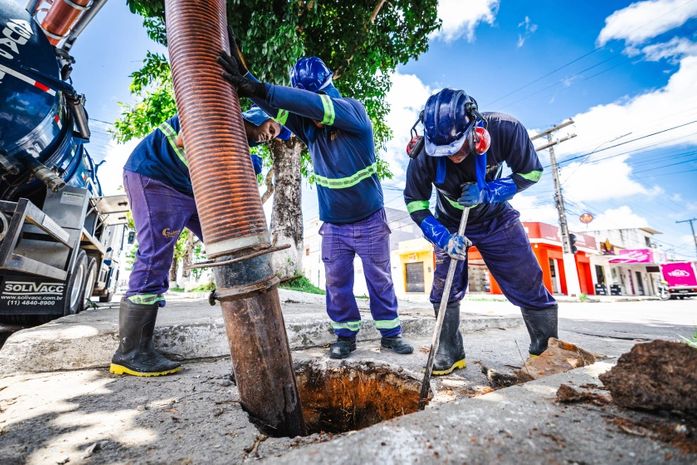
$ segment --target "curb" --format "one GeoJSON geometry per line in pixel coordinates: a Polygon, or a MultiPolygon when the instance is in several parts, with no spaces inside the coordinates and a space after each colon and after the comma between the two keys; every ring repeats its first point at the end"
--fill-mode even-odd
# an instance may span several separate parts
{"type": "MultiPolygon", "coordinates": [[[[64,317],[40,326],[19,331],[10,337],[0,351],[0,376],[28,373],[106,367],[118,343],[118,308],[112,307],[98,309],[64,317]]],[[[162,351],[177,360],[186,360],[229,356],[228,342],[221,311],[199,301],[180,305],[172,312],[162,311],[155,329],[155,344],[162,351]]],[[[314,302],[304,302],[283,303],[285,325],[291,350],[299,350],[328,345],[335,340],[329,321],[323,309],[314,302]]],[[[465,332],[479,331],[494,328],[506,329],[520,326],[522,321],[518,316],[482,316],[469,314],[462,317],[461,328],[465,332]]],[[[408,338],[431,337],[435,321],[431,315],[408,313],[400,317],[404,333],[408,338]]],[[[380,335],[374,326],[369,313],[361,311],[363,324],[358,336],[359,341],[379,340],[380,335]]]]}

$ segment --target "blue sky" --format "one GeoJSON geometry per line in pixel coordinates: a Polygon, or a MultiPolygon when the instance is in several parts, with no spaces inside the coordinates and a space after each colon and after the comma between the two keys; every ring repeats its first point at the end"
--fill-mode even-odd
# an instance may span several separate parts
{"type": "MultiPolygon", "coordinates": [[[[385,195],[388,207],[404,209],[400,192],[407,160],[403,151],[411,124],[429,94],[443,87],[462,88],[477,99],[483,111],[503,111],[518,117],[533,134],[572,116],[577,123],[558,134],[574,133],[578,136],[557,146],[569,215],[573,228],[586,229],[576,221],[578,214],[589,210],[596,218],[589,229],[650,226],[665,233],[656,237],[666,249],[674,249],[680,256],[696,257],[688,225],[674,222],[697,216],[697,122],[697,80],[697,0],[673,0],[574,2],[503,0],[440,0],[439,12],[444,21],[442,30],[431,38],[429,52],[395,71],[389,100],[393,108],[388,121],[395,134],[384,155],[397,176],[386,184],[385,195]]],[[[73,77],[77,88],[87,95],[90,117],[109,122],[119,115],[118,101],[129,101],[128,74],[138,67],[147,49],[161,49],[147,38],[138,17],[129,13],[123,1],[110,1],[73,48],[77,63],[73,77]]],[[[540,183],[513,200],[525,220],[557,223],[553,206],[551,178],[548,172],[540,183]]],[[[92,151],[97,158],[107,157],[108,190],[118,186],[118,172],[133,145],[119,146],[109,141],[105,124],[95,122],[92,151]]],[[[303,207],[306,221],[317,215],[316,193],[306,186],[303,207]]],[[[546,150],[539,153],[544,165],[549,161],[546,150]]]]}

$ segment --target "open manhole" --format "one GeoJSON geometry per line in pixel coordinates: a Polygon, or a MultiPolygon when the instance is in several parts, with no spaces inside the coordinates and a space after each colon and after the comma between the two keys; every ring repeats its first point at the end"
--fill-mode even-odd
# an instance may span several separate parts
{"type": "Polygon", "coordinates": [[[320,432],[340,433],[364,428],[389,419],[417,411],[421,382],[400,369],[370,362],[343,363],[339,365],[320,361],[310,361],[296,364],[296,377],[303,408],[303,414],[310,434],[320,432]]]}

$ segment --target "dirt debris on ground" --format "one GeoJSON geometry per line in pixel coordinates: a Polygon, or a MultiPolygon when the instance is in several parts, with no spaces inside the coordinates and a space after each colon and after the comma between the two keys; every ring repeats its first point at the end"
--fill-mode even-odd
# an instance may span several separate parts
{"type": "Polygon", "coordinates": [[[656,340],[648,343],[636,344],[631,351],[620,356],[616,366],[606,373],[600,375],[600,379],[612,395],[613,401],[622,407],[641,410],[679,412],[697,419],[697,349],[683,343],[660,340],[656,340]]]}
{"type": "Polygon", "coordinates": [[[610,396],[604,393],[598,393],[587,390],[582,386],[580,389],[576,389],[566,384],[561,384],[556,393],[556,401],[563,404],[576,403],[590,403],[601,406],[609,404],[611,400],[610,396]]]}
{"type": "Polygon", "coordinates": [[[650,417],[646,415],[642,417],[633,419],[622,416],[612,416],[606,419],[608,422],[614,425],[621,431],[626,434],[644,438],[657,440],[671,445],[682,452],[688,454],[693,454],[697,453],[697,425],[693,422],[689,422],[682,419],[676,419],[657,417],[650,417]]]}

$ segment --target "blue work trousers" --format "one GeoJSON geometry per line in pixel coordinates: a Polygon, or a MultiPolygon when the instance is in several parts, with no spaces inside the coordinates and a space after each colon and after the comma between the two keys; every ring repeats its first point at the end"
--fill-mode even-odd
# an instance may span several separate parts
{"type": "MultiPolygon", "coordinates": [[[[172,263],[175,245],[182,230],[186,227],[202,240],[202,233],[194,198],[178,191],[158,180],[129,171],[124,171],[123,179],[135,225],[138,242],[138,248],[125,297],[136,295],[160,295],[165,293],[169,286],[169,271],[172,263]]],[[[160,300],[160,306],[164,306],[164,300],[160,300]]]]}
{"type": "Polygon", "coordinates": [[[319,230],[322,237],[322,258],[325,267],[326,285],[326,306],[335,334],[342,337],[355,337],[360,328],[361,319],[353,291],[354,281],[354,258],[357,254],[362,261],[364,274],[369,294],[371,313],[376,327],[384,337],[393,337],[401,333],[397,301],[391,276],[390,261],[389,228],[383,208],[366,218],[357,222],[348,224],[338,224],[324,223],[319,230]]]}
{"type": "MultiPolygon", "coordinates": [[[[477,248],[489,270],[500,286],[507,299],[515,305],[526,309],[543,310],[557,306],[556,301],[543,285],[542,272],[533,252],[517,211],[510,207],[500,214],[490,220],[467,226],[465,234],[477,248]]],[[[436,266],[430,299],[433,304],[441,301],[450,258],[446,253],[436,248],[436,266]]],[[[463,299],[468,285],[467,260],[458,262],[448,302],[457,302],[463,299]]],[[[453,232],[457,232],[456,228],[447,228],[453,232]]]]}

